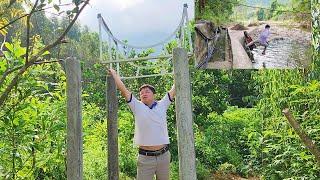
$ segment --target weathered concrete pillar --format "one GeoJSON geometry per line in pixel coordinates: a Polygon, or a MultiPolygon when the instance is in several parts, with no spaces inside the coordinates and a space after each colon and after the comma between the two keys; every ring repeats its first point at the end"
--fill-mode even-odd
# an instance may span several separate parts
{"type": "Polygon", "coordinates": [[[82,111],[81,88],[81,68],[80,63],[77,59],[73,58],[66,59],[66,63],[67,89],[67,180],[83,180],[83,154],[82,148],[83,150],[82,127],[82,111]]]}
{"type": "Polygon", "coordinates": [[[107,120],[108,142],[108,179],[111,180],[118,180],[119,178],[119,163],[118,142],[118,114],[117,116],[118,110],[118,102],[116,89],[116,85],[114,80],[112,76],[107,76],[106,84],[107,88],[106,92],[107,106],[107,120]]]}
{"type": "Polygon", "coordinates": [[[179,179],[184,180],[196,180],[196,174],[195,153],[194,142],[193,125],[192,112],[190,80],[189,67],[187,52],[182,48],[175,48],[173,51],[173,59],[174,73],[176,96],[176,101],[175,99],[176,107],[177,129],[178,143],[179,165],[179,179]]]}

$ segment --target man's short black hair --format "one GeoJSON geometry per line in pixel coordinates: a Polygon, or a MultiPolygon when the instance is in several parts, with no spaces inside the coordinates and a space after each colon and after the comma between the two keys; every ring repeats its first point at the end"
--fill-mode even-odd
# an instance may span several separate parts
{"type": "Polygon", "coordinates": [[[154,94],[156,94],[155,88],[151,85],[149,84],[146,84],[142,85],[139,89],[139,93],[142,89],[146,88],[150,89],[153,93],[154,94]]]}
{"type": "Polygon", "coordinates": [[[265,27],[266,28],[270,28],[270,25],[267,24],[265,27]]]}

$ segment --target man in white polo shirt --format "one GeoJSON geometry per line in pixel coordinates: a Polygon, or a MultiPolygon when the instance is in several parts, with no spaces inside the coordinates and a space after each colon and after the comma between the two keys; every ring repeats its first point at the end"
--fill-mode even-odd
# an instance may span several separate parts
{"type": "Polygon", "coordinates": [[[116,84],[122,95],[126,100],[135,117],[134,145],[139,146],[139,151],[137,167],[137,180],[152,180],[155,174],[158,180],[168,180],[170,171],[170,163],[169,140],[167,124],[166,116],[167,117],[166,112],[175,95],[175,90],[174,85],[171,89],[159,102],[154,99],[155,91],[153,86],[146,84],[140,87],[140,101],[136,99],[131,92],[127,89],[117,73],[111,68],[108,73],[114,78],[116,84]]]}

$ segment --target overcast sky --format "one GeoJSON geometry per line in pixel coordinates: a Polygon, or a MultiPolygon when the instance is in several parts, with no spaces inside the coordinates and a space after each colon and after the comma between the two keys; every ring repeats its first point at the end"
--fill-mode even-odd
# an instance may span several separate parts
{"type": "Polygon", "coordinates": [[[175,30],[181,19],[184,2],[188,4],[188,13],[189,19],[194,18],[194,0],[91,0],[89,5],[83,11],[79,18],[82,25],[86,25],[93,31],[98,32],[98,25],[97,14],[100,12],[115,36],[122,40],[126,39],[131,44],[147,45],[151,43],[159,41],[165,38],[175,30]]]}

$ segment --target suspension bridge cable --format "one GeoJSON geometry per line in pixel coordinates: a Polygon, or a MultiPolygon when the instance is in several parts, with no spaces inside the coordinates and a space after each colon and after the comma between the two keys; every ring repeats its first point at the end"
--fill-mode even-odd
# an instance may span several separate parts
{"type": "Polygon", "coordinates": [[[101,18],[102,22],[102,26],[112,38],[115,42],[116,44],[116,42],[126,47],[136,49],[146,49],[154,47],[165,44],[167,42],[177,34],[177,33],[183,25],[185,17],[184,13],[183,15],[178,26],[174,31],[174,32],[169,35],[168,37],[161,41],[157,43],[151,45],[141,46],[136,45],[132,45],[120,40],[113,35],[110,29],[101,15],[102,14],[98,14],[98,18],[101,18]]]}

